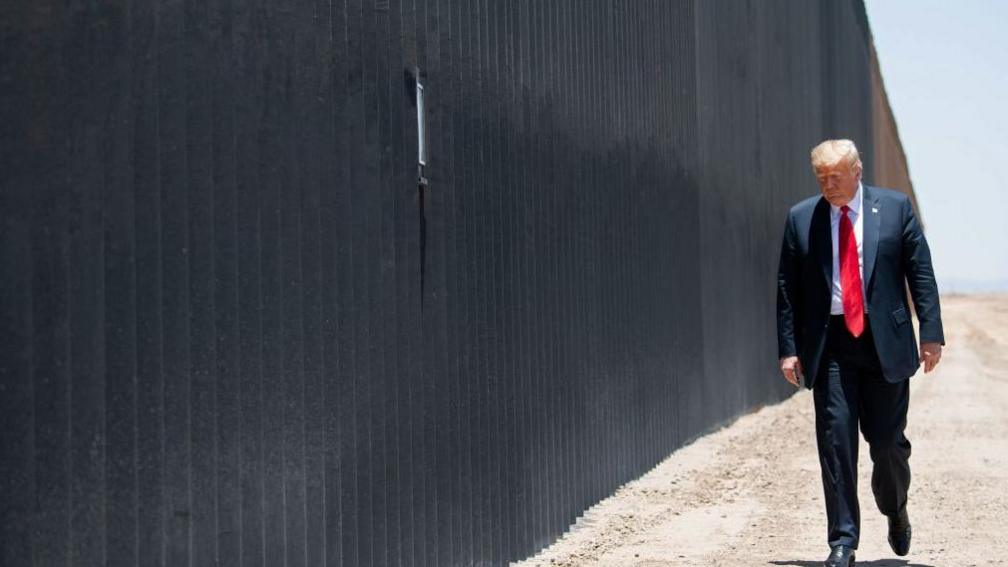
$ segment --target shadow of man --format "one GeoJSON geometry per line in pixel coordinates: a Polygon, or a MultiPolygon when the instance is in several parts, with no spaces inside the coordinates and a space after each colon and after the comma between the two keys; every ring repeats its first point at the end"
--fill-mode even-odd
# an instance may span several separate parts
{"type": "MultiPolygon", "coordinates": [[[[927,565],[923,563],[911,563],[904,559],[876,559],[872,561],[857,561],[857,567],[938,567],[934,565],[927,565]]],[[[789,565],[792,567],[823,567],[823,561],[805,561],[797,559],[791,559],[783,561],[771,561],[769,565],[789,565]]]]}

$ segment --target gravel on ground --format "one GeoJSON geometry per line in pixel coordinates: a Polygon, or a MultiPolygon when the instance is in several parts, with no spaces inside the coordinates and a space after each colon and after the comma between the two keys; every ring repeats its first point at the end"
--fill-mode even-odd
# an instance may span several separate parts
{"type": "MultiPolygon", "coordinates": [[[[587,511],[560,540],[533,557],[517,564],[522,567],[591,566],[647,567],[678,566],[726,567],[781,566],[818,567],[827,554],[825,511],[815,441],[812,393],[803,388],[787,401],[753,412],[673,453],[659,465],[587,511]]],[[[912,445],[912,477],[908,508],[914,532],[911,553],[898,559],[886,543],[886,519],[876,510],[870,487],[871,464],[867,444],[861,439],[858,486],[862,520],[858,567],[959,567],[1008,565],[1008,538],[1003,527],[1008,508],[1008,294],[942,296],[946,343],[941,364],[929,375],[920,371],[912,378],[907,433],[912,445]]]]}

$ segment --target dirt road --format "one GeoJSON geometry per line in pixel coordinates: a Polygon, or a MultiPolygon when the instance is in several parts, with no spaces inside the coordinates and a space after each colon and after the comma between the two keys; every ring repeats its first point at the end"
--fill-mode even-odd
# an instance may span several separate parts
{"type": "MultiPolygon", "coordinates": [[[[742,417],[733,424],[675,452],[660,465],[588,511],[564,538],[520,566],[689,566],[750,567],[766,565],[818,567],[829,551],[825,541],[826,526],[815,442],[812,394],[805,389],[785,402],[742,417]]],[[[907,435],[912,444],[912,478],[908,509],[914,529],[911,554],[897,559],[886,544],[886,523],[875,507],[870,488],[871,464],[866,443],[861,441],[859,470],[862,534],[856,564],[867,567],[956,567],[1008,565],[1008,537],[1003,526],[1008,516],[1008,295],[942,297],[946,344],[941,365],[933,372],[912,377],[907,435]]]]}

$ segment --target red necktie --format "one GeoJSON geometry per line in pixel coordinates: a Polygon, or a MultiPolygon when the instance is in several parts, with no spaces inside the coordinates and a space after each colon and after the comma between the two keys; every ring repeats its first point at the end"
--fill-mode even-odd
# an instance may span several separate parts
{"type": "Polygon", "coordinates": [[[851,334],[856,337],[860,336],[864,329],[864,319],[863,294],[857,249],[857,244],[854,234],[853,225],[848,215],[849,207],[845,205],[841,209],[841,216],[839,230],[839,252],[840,280],[842,291],[842,300],[846,325],[851,334]]]}

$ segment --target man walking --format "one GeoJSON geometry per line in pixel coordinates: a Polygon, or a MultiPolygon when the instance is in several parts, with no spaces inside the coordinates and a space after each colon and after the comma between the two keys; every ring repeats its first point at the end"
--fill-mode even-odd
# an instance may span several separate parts
{"type": "Polygon", "coordinates": [[[849,140],[826,140],[811,150],[811,160],[822,194],[797,203],[788,213],[779,264],[777,307],[780,370],[787,381],[813,390],[817,442],[826,506],[830,554],[825,567],[852,567],[859,541],[860,513],[856,490],[859,424],[869,446],[873,467],[871,486],[878,509],[888,517],[888,541],[896,555],[908,554],[912,530],[907,511],[911,446],[904,434],[909,398],[909,379],[923,363],[928,373],[938,364],[944,342],[939,301],[928,245],[906,194],[861,184],[862,164],[854,143],[849,140]],[[916,346],[905,289],[908,285],[919,322],[920,355],[916,346]]]}

